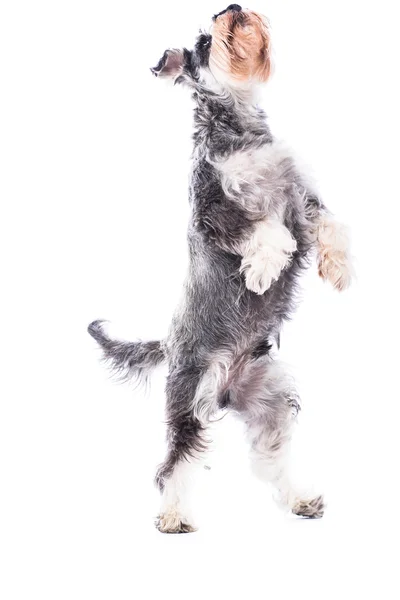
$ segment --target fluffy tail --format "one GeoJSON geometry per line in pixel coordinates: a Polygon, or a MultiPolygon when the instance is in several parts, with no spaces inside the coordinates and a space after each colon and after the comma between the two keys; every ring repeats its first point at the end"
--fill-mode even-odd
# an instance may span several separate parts
{"type": "Polygon", "coordinates": [[[96,320],[88,326],[88,333],[96,340],[103,350],[103,358],[110,368],[113,374],[121,381],[135,380],[139,384],[147,384],[150,373],[158,365],[164,362],[165,356],[160,341],[138,342],[128,342],[111,339],[105,332],[103,328],[104,321],[100,320],[96,320]]]}

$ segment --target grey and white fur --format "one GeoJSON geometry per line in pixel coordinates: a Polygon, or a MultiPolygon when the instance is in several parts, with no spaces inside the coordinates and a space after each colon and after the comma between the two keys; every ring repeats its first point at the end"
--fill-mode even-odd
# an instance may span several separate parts
{"type": "Polygon", "coordinates": [[[193,160],[189,195],[191,214],[188,230],[189,267],[181,303],[173,317],[166,340],[129,343],[112,339],[105,332],[102,321],[94,321],[88,331],[100,345],[111,368],[124,378],[146,379],[154,367],[166,361],[169,369],[166,385],[166,400],[168,452],[156,475],[156,483],[162,495],[162,503],[157,523],[159,530],[167,533],[190,532],[196,529],[188,499],[191,478],[207,446],[207,425],[220,409],[230,410],[245,423],[254,472],[263,480],[275,486],[277,502],[297,515],[314,518],[324,515],[323,496],[304,497],[294,489],[288,474],[287,459],[292,430],[300,404],[293,381],[270,348],[295,308],[299,279],[316,253],[320,275],[340,291],[347,288],[351,280],[348,238],[344,227],[335,221],[288,148],[272,136],[263,111],[256,104],[256,89],[268,78],[271,68],[268,22],[258,14],[232,5],[214,17],[211,32],[199,34],[193,50],[167,50],[153,70],[154,75],[188,86],[195,102],[193,160]]]}

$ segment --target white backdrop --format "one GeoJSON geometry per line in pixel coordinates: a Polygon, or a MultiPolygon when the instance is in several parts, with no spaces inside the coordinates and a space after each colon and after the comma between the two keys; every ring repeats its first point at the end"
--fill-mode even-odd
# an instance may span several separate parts
{"type": "Polygon", "coordinates": [[[193,4],[177,0],[139,4],[123,0],[3,1],[0,8],[2,325],[1,347],[0,498],[1,597],[5,599],[98,599],[218,597],[322,598],[400,597],[395,574],[399,522],[398,515],[399,322],[398,311],[399,134],[397,85],[399,48],[393,2],[292,0],[254,2],[251,7],[271,17],[277,72],[263,95],[273,132],[286,138],[315,169],[326,204],[352,228],[358,282],[342,296],[318,280],[315,267],[305,276],[303,305],[282,335],[282,355],[293,367],[304,402],[294,446],[294,469],[298,480],[325,492],[329,507],[323,520],[310,522],[282,515],[271,501],[269,491],[251,477],[240,426],[228,417],[215,427],[216,448],[195,494],[200,532],[184,536],[163,536],[152,527],[159,500],[152,483],[155,466],[163,459],[163,372],[155,376],[149,397],[110,382],[85,327],[93,318],[106,317],[128,338],[159,338],[165,335],[184,275],[186,262],[187,180],[191,125],[191,103],[188,90],[169,88],[149,73],[167,46],[191,45],[200,26],[207,27],[211,16],[225,7],[209,1],[193,4]]]}

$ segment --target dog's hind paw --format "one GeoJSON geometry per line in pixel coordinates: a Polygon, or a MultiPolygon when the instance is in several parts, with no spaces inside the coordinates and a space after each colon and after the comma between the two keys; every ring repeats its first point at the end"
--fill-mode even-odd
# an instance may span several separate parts
{"type": "Polygon", "coordinates": [[[197,531],[197,529],[194,525],[189,523],[187,519],[181,516],[178,512],[174,511],[168,511],[160,514],[156,520],[155,525],[158,530],[163,533],[189,533],[197,531]]]}
{"type": "Polygon", "coordinates": [[[308,518],[320,518],[324,515],[325,505],[324,500],[322,494],[316,497],[311,499],[299,499],[292,508],[292,512],[297,515],[308,518]]]}

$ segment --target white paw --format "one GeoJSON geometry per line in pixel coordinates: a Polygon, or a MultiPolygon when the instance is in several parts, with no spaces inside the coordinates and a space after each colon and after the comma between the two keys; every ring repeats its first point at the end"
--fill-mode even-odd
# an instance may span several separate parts
{"type": "Polygon", "coordinates": [[[353,268],[346,252],[335,250],[329,250],[320,255],[318,270],[320,277],[330,282],[337,291],[343,291],[349,287],[351,283],[353,275],[353,268]]]}
{"type": "Polygon", "coordinates": [[[264,294],[266,290],[268,290],[272,283],[278,279],[283,269],[290,263],[292,254],[296,249],[296,242],[290,237],[290,243],[286,248],[262,247],[258,249],[250,255],[243,257],[240,270],[245,276],[246,287],[250,290],[260,295],[264,294]]]}
{"type": "Polygon", "coordinates": [[[298,499],[294,504],[292,508],[292,512],[297,515],[302,516],[308,518],[322,518],[325,510],[325,505],[323,495],[318,496],[313,498],[307,499],[298,499]]]}
{"type": "Polygon", "coordinates": [[[347,228],[328,215],[322,215],[319,223],[318,232],[318,268],[319,274],[324,280],[328,280],[337,291],[343,291],[349,287],[354,274],[349,252],[350,244],[347,228]]]}
{"type": "Polygon", "coordinates": [[[168,509],[159,515],[156,521],[156,526],[159,531],[163,533],[188,533],[197,531],[197,527],[192,523],[190,519],[182,515],[175,509],[168,509]]]}

